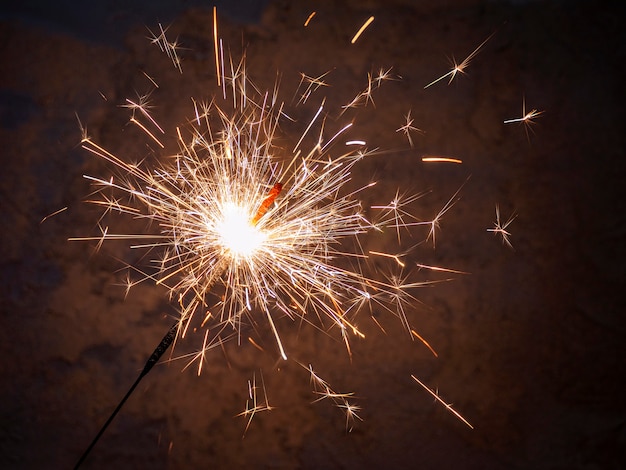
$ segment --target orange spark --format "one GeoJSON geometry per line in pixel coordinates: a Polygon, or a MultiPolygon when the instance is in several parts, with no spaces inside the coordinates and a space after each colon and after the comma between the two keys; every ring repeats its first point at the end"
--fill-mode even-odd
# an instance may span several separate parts
{"type": "Polygon", "coordinates": [[[452,405],[445,402],[436,392],[432,390],[423,383],[413,375],[410,376],[427,391],[438,401],[450,412],[454,415],[465,424],[472,429],[474,428],[462,415],[452,408],[452,405]]]}
{"type": "Polygon", "coordinates": [[[308,17],[304,24],[304,27],[307,27],[309,23],[315,15],[316,13],[314,10],[308,17]]]}
{"type": "Polygon", "coordinates": [[[462,164],[462,160],[453,158],[437,156],[423,156],[421,160],[424,162],[442,162],[451,163],[462,164]]]}
{"type": "Polygon", "coordinates": [[[411,329],[411,333],[425,345],[431,352],[435,357],[438,357],[438,355],[428,342],[413,329],[411,329]]]}
{"type": "Polygon", "coordinates": [[[219,62],[218,39],[217,15],[216,8],[214,5],[213,10],[213,24],[214,44],[215,62],[216,68],[217,82],[217,86],[220,87],[221,85],[220,67],[219,62]]]}
{"type": "Polygon", "coordinates": [[[351,41],[351,44],[354,44],[367,27],[374,21],[374,16],[370,16],[357,32],[354,36],[351,41]]]}

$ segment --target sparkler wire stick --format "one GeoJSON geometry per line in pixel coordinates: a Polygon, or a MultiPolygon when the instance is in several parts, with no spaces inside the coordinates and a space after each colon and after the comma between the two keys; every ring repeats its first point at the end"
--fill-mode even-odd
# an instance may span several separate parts
{"type": "MultiPolygon", "coordinates": [[[[140,382],[150,371],[168,349],[174,341],[178,332],[181,327],[181,322],[177,321],[168,331],[148,359],[143,369],[134,383],[119,403],[78,461],[74,468],[76,470],[80,467],[93,448],[140,382]]],[[[261,218],[266,214],[269,208],[281,191],[283,185],[280,183],[276,183],[268,195],[263,201],[252,221],[255,226],[261,218]]],[[[213,275],[206,290],[210,290],[227,268],[226,257],[214,265],[213,275]]],[[[281,346],[282,355],[286,358],[284,353],[281,346]]],[[[267,315],[271,323],[271,316],[267,315]]]]}
{"type": "Polygon", "coordinates": [[[114,410],[78,461],[73,469],[77,470],[85,460],[95,445],[133,392],[139,383],[150,371],[168,349],[175,339],[179,326],[179,322],[176,322],[168,331],[150,356],[136,380],[114,410]]]}

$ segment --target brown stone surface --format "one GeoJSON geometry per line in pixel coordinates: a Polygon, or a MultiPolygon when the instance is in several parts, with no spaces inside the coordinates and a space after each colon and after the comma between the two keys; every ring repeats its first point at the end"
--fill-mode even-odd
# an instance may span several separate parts
{"type": "MultiPolygon", "coordinates": [[[[142,382],[85,462],[84,468],[334,468],[617,469],[626,467],[625,341],[624,271],[624,67],[626,41],[617,9],[590,2],[448,2],[438,7],[401,2],[297,2],[269,4],[258,21],[243,24],[224,16],[220,24],[221,35],[237,56],[245,45],[249,74],[260,87],[272,87],[279,71],[284,99],[290,102],[301,72],[317,76],[329,70],[329,87],[318,92],[336,112],[364,87],[368,73],[391,67],[403,80],[386,82],[369,106],[354,113],[358,132],[373,147],[390,150],[357,166],[355,183],[378,179],[381,198],[397,187],[414,191],[433,190],[424,200],[423,214],[433,214],[465,181],[460,200],[444,217],[435,250],[428,244],[415,250],[414,260],[472,273],[418,292],[421,302],[408,315],[413,326],[438,351],[438,359],[405,333],[397,320],[379,312],[386,335],[363,313],[360,324],[367,338],[352,341],[352,363],[340,341],[284,319],[279,323],[291,360],[280,362],[271,336],[264,341],[265,354],[246,342],[214,350],[199,377],[181,361],[158,366],[142,382]],[[342,413],[325,402],[315,403],[308,375],[295,361],[309,363],[337,390],[355,392],[363,419],[347,434],[342,413]],[[255,416],[244,439],[245,418],[235,416],[245,408],[248,380],[262,371],[273,411],[255,416]],[[422,87],[448,69],[447,55],[461,60],[494,31],[466,72],[452,83],[422,87]],[[496,203],[505,214],[519,213],[511,228],[514,252],[485,230],[493,224],[496,203]],[[521,125],[503,125],[503,120],[519,116],[523,96],[530,107],[545,110],[528,138],[521,125]],[[435,389],[476,427],[471,431],[409,378],[413,374],[435,389]],[[414,134],[414,149],[397,130],[409,109],[424,134],[414,134]],[[444,154],[464,159],[462,165],[422,164],[422,154],[444,154]],[[377,19],[354,46],[348,43],[352,35],[370,14],[377,19]],[[312,10],[318,13],[307,29],[301,25],[312,10]]],[[[0,346],[0,458],[3,468],[67,468],[73,465],[130,385],[176,313],[164,290],[144,282],[124,297],[122,261],[142,265],[141,255],[121,243],[108,243],[96,254],[93,244],[66,241],[70,237],[95,234],[99,211],[82,202],[92,190],[82,174],[108,177],[111,169],[81,148],[76,113],[97,141],[131,160],[147,156],[146,139],[127,124],[128,112],[118,107],[126,97],[147,91],[146,71],[162,85],[153,95],[154,114],[169,134],[192,114],[190,96],[207,99],[215,95],[210,10],[194,9],[176,15],[170,30],[182,43],[183,76],[147,40],[144,26],[137,23],[114,38],[87,37],[88,21],[81,33],[5,16],[0,23],[0,199],[2,213],[0,303],[3,325],[0,346]],[[67,205],[67,210],[41,223],[42,218],[67,205]]],[[[376,249],[387,249],[394,234],[377,242],[376,249]]],[[[313,107],[294,110],[304,119],[313,107]]],[[[102,19],[114,24],[114,13],[102,19]]]]}

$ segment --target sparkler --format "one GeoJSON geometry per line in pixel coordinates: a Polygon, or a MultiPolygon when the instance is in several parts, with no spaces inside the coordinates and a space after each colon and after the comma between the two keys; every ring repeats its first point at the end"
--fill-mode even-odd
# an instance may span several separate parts
{"type": "MultiPolygon", "coordinates": [[[[355,320],[359,311],[377,306],[398,317],[411,339],[419,339],[435,357],[435,349],[411,327],[404,308],[415,299],[412,291],[430,282],[408,279],[413,273],[405,258],[414,247],[402,247],[401,231],[422,227],[429,230],[424,239],[433,241],[441,219],[457,200],[458,190],[433,219],[421,219],[410,209],[422,194],[402,195],[398,192],[389,204],[364,208],[360,199],[375,183],[349,190],[353,166],[375,154],[363,139],[352,137],[353,122],[335,127],[326,117],[333,112],[342,117],[348,108],[372,101],[372,91],[390,78],[391,69],[381,70],[376,78],[368,73],[368,86],[350,104],[328,111],[324,99],[289,153],[276,144],[281,119],[289,117],[277,90],[261,93],[247,77],[244,63],[225,65],[214,12],[215,57],[217,83],[226,99],[223,105],[193,100],[194,119],[185,126],[175,128],[179,150],[167,164],[129,163],[93,140],[81,123],[83,148],[112,165],[119,177],[103,178],[84,176],[96,186],[96,198],[89,201],[110,211],[145,220],[153,230],[138,234],[117,234],[102,226],[98,236],[72,239],[97,241],[99,245],[108,240],[134,240],[133,248],[153,253],[151,272],[144,277],[164,286],[180,307],[180,316],[147,363],[140,376],[80,460],[79,465],[136,386],[175,340],[185,336],[195,318],[206,328],[202,350],[191,356],[190,364],[197,361],[199,374],[207,351],[233,335],[240,341],[244,325],[258,325],[262,316],[271,330],[280,356],[286,361],[288,356],[279,332],[278,318],[299,319],[329,332],[337,330],[351,356],[350,336],[364,337],[355,320]],[[363,238],[389,229],[396,232],[399,247],[396,253],[363,250],[363,238]],[[370,256],[388,259],[400,272],[386,275],[367,271],[370,256]],[[378,216],[370,220],[369,209],[378,216]]],[[[149,112],[149,94],[123,104],[132,111],[130,121],[161,148],[165,148],[157,135],[166,133],[149,112]]],[[[358,415],[359,407],[347,401],[350,394],[337,394],[308,367],[320,398],[331,398],[346,414],[346,428],[358,415]]],[[[177,42],[166,39],[166,30],[161,25],[152,39],[182,73],[177,42]]],[[[241,415],[248,417],[247,430],[256,411],[270,410],[264,385],[265,403],[258,405],[256,376],[249,386],[251,403],[241,415]]],[[[297,103],[304,104],[324,83],[325,74],[315,78],[301,75],[309,84],[297,103]]],[[[458,66],[430,84],[463,71],[489,37],[458,66]]],[[[412,147],[411,131],[417,131],[409,110],[402,130],[412,147]]],[[[460,159],[426,156],[421,160],[461,163],[460,159]]],[[[415,267],[458,274],[455,270],[419,264],[415,267]]],[[[508,222],[497,230],[506,239],[508,222]]],[[[353,40],[372,22],[373,16],[364,24],[353,40]]],[[[456,416],[470,426],[466,420],[444,403],[456,416]]]]}

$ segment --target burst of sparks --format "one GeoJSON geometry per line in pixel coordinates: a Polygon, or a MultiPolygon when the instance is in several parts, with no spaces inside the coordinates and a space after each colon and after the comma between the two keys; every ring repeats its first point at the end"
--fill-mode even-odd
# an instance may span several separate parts
{"type": "Polygon", "coordinates": [[[392,75],[392,71],[393,67],[389,67],[388,69],[380,68],[378,72],[378,75],[374,78],[374,82],[377,87],[378,87],[384,82],[388,80],[396,80],[401,78],[402,77],[396,75],[396,76],[392,75]]]}
{"type": "MultiPolygon", "coordinates": [[[[180,150],[167,165],[130,164],[95,142],[83,127],[82,147],[117,167],[120,176],[107,179],[85,176],[96,185],[101,198],[91,201],[105,208],[105,212],[117,212],[148,221],[156,231],[144,234],[116,234],[102,226],[100,236],[81,238],[97,240],[99,246],[106,240],[135,239],[138,243],[132,247],[160,253],[153,260],[154,273],[145,276],[166,287],[181,306],[180,326],[183,335],[193,316],[200,315],[203,325],[210,319],[213,325],[231,325],[239,335],[243,322],[257,323],[256,311],[262,313],[271,329],[282,358],[287,358],[275,320],[279,316],[313,318],[325,329],[338,328],[349,352],[349,333],[363,337],[354,320],[361,306],[374,302],[395,313],[411,331],[400,299],[422,283],[396,282],[389,276],[365,276],[364,271],[368,257],[361,249],[360,237],[389,228],[395,230],[400,243],[400,228],[431,224],[431,237],[440,217],[450,208],[451,200],[432,222],[422,222],[403,207],[421,196],[397,197],[389,205],[372,207],[383,210],[383,216],[374,224],[365,217],[358,197],[375,183],[348,192],[346,187],[355,164],[371,154],[361,139],[346,139],[351,124],[327,133],[323,101],[289,155],[273,145],[280,119],[285,113],[276,94],[258,92],[248,81],[243,63],[231,66],[232,76],[222,78],[233,91],[233,109],[227,111],[213,103],[193,102],[194,118],[186,128],[175,128],[180,150]],[[209,304],[215,285],[223,294],[212,308],[209,304]],[[349,145],[338,151],[333,144],[343,139],[349,145]]],[[[136,124],[136,114],[147,121],[140,128],[154,141],[160,144],[147,125],[164,132],[148,112],[148,102],[145,96],[126,103],[136,124]]],[[[398,265],[402,266],[399,256],[391,255],[398,265]]],[[[195,358],[202,365],[203,353],[195,358]]]]}
{"type": "Polygon", "coordinates": [[[40,224],[44,223],[47,220],[67,210],[68,208],[67,206],[57,210],[50,214],[46,216],[41,219],[40,224]]]}
{"type": "Polygon", "coordinates": [[[511,248],[513,248],[512,244],[510,240],[511,233],[507,229],[509,226],[517,216],[514,212],[505,223],[502,223],[500,214],[500,210],[499,205],[495,205],[496,220],[494,223],[492,228],[487,229],[487,231],[492,232],[496,235],[500,235],[502,239],[502,243],[505,244],[511,248]]]}
{"type": "Polygon", "coordinates": [[[434,80],[425,86],[424,85],[424,89],[428,88],[449,76],[448,84],[450,84],[458,74],[465,74],[465,70],[473,59],[478,53],[481,49],[491,38],[495,33],[495,32],[488,37],[477,47],[458,65],[454,59],[452,59],[452,64],[453,66],[451,70],[445,74],[434,80]]]}

